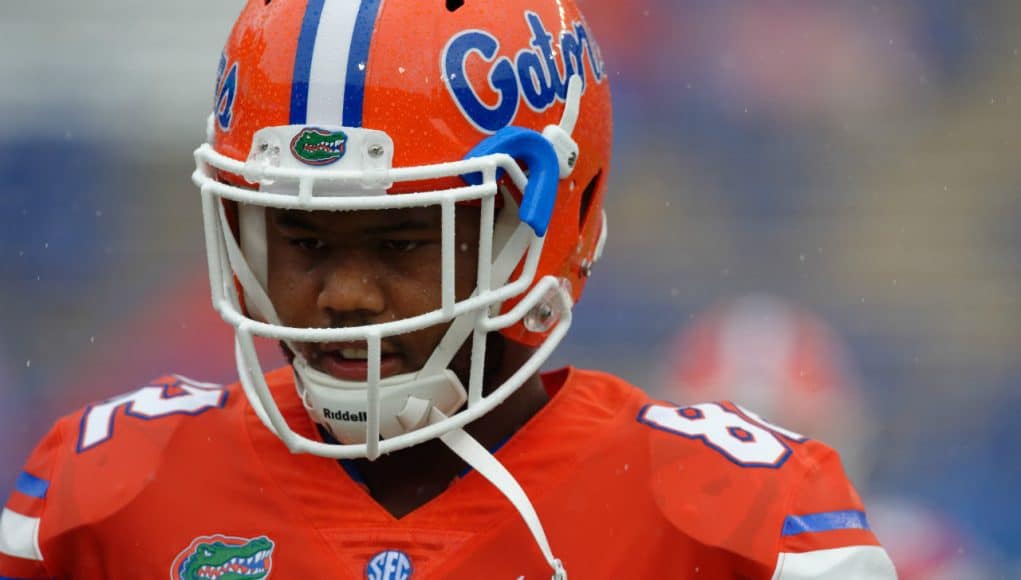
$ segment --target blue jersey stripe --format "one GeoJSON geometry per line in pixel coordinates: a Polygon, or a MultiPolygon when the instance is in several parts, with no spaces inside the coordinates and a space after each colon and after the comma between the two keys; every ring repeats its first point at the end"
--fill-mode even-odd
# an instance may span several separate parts
{"type": "Polygon", "coordinates": [[[49,481],[36,477],[26,472],[22,472],[18,477],[16,483],[16,490],[22,494],[40,499],[44,499],[48,493],[49,481]]]}
{"type": "Polygon", "coordinates": [[[788,515],[785,519],[782,530],[782,536],[790,536],[808,532],[810,533],[849,529],[870,529],[864,511],[847,510],[801,515],[788,515]]]}
{"type": "Polygon", "coordinates": [[[347,68],[345,94],[343,109],[343,125],[349,127],[361,127],[363,122],[363,110],[366,75],[370,44],[380,6],[380,0],[363,0],[360,5],[351,44],[347,68]]]}
{"type": "Polygon", "coordinates": [[[295,125],[305,124],[307,116],[308,90],[313,55],[319,23],[323,8],[324,0],[309,0],[303,20],[296,53],[293,73],[290,112],[290,124],[295,125]]]}

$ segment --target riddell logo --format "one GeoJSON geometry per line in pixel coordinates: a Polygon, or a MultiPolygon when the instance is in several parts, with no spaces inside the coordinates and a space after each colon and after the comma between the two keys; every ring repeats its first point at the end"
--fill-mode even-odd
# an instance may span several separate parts
{"type": "Polygon", "coordinates": [[[367,411],[353,412],[347,410],[339,411],[335,411],[328,409],[324,409],[323,412],[325,418],[329,420],[355,422],[367,422],[367,411]]]}

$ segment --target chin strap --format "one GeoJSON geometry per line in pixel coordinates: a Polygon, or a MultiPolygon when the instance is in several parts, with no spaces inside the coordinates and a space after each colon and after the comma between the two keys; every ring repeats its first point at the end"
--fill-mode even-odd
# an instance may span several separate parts
{"type": "MultiPolygon", "coordinates": [[[[554,556],[539,518],[529,498],[513,476],[487,449],[462,429],[456,429],[441,436],[440,440],[452,451],[494,485],[511,503],[515,507],[527,526],[547,562],[553,570],[552,580],[567,580],[567,573],[561,561],[554,556]]],[[[437,422],[448,418],[433,407],[431,414],[431,422],[437,422]]]]}

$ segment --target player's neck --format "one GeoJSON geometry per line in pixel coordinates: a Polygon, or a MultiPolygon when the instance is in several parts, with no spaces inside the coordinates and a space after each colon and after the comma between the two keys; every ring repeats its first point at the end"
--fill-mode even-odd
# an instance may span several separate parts
{"type": "MultiPolygon", "coordinates": [[[[374,461],[359,460],[357,464],[371,495],[382,506],[396,517],[403,517],[439,495],[470,468],[439,440],[434,440],[384,456],[374,461]]],[[[549,398],[538,375],[534,375],[503,403],[481,418],[468,425],[465,429],[487,449],[495,450],[511,437],[546,404],[549,398]]],[[[496,374],[494,384],[499,384],[509,377],[522,361],[517,352],[508,352],[500,369],[496,374]]]]}

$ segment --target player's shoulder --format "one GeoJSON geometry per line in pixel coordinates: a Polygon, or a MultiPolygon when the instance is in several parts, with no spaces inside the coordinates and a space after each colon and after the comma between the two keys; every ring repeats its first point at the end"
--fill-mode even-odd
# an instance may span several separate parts
{"type": "Polygon", "coordinates": [[[194,380],[181,375],[173,374],[161,377],[118,395],[88,405],[59,419],[35,449],[26,464],[24,474],[62,491],[61,497],[87,498],[99,504],[151,482],[170,466],[181,462],[168,462],[168,458],[190,453],[204,441],[217,441],[238,436],[246,402],[237,385],[227,386],[194,380]]]}
{"type": "Polygon", "coordinates": [[[838,547],[843,540],[868,546],[876,543],[868,529],[860,498],[845,474],[837,452],[828,445],[772,423],[730,400],[687,405],[649,401],[639,410],[636,423],[647,431],[648,480],[662,516],[684,534],[710,545],[727,545],[740,553],[756,554],[763,562],[775,563],[777,541],[838,542],[824,547],[838,547]]]}
{"type": "Polygon", "coordinates": [[[126,453],[134,454],[140,451],[154,452],[167,445],[178,434],[189,431],[211,429],[220,424],[237,420],[246,403],[238,385],[225,385],[197,380],[178,374],[167,374],[104,400],[93,403],[63,417],[56,423],[70,452],[85,459],[91,455],[108,457],[126,453]]]}
{"type": "Polygon", "coordinates": [[[652,445],[663,450],[667,456],[683,456],[686,462],[711,465],[714,469],[726,471],[739,470],[743,473],[765,477],[777,477],[783,475],[796,478],[808,472],[824,468],[836,458],[836,452],[826,444],[771,422],[752,411],[732,401],[719,401],[682,405],[659,401],[649,400],[641,406],[636,421],[651,430],[650,437],[652,445]]]}
{"type": "Polygon", "coordinates": [[[164,506],[168,492],[148,493],[155,488],[172,491],[176,482],[188,480],[203,455],[223,455],[224,450],[235,449],[245,430],[239,428],[246,402],[237,386],[226,386],[193,380],[180,375],[166,375],[125,393],[89,405],[58,420],[30,454],[5,505],[0,522],[0,577],[14,569],[34,578],[44,553],[55,550],[55,545],[82,537],[79,533],[130,509],[147,514],[164,506]]]}
{"type": "Polygon", "coordinates": [[[737,403],[722,401],[683,405],[653,399],[642,389],[617,376],[603,372],[571,368],[563,381],[570,394],[572,412],[580,415],[612,417],[613,421],[604,425],[603,434],[643,454],[648,451],[653,459],[652,467],[678,462],[715,473],[739,473],[746,478],[785,478],[796,479],[816,470],[829,468],[832,463],[839,463],[834,450],[825,444],[771,422],[737,403]]]}

